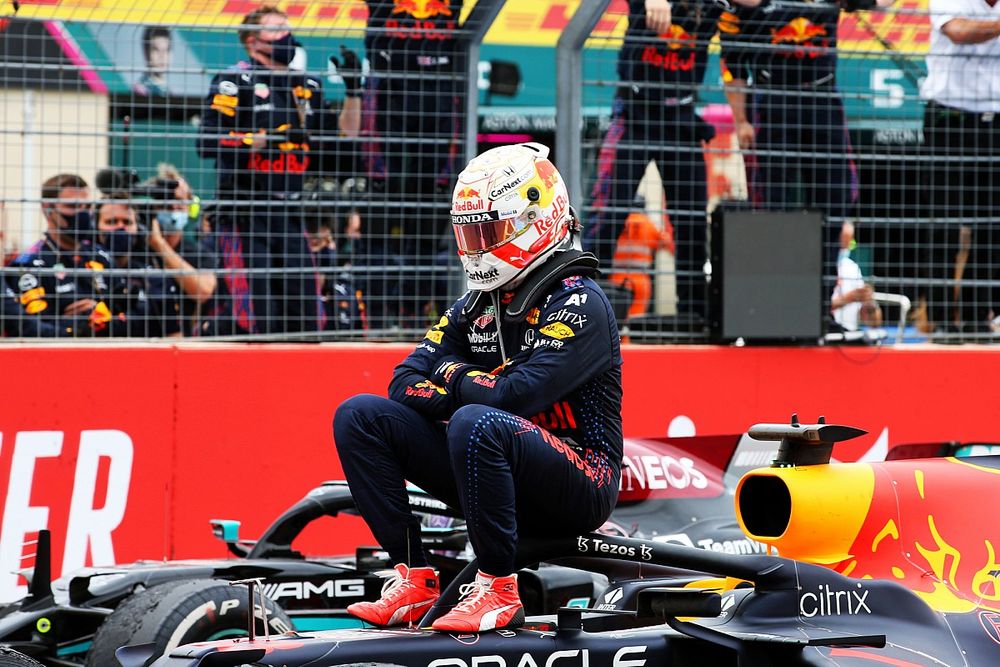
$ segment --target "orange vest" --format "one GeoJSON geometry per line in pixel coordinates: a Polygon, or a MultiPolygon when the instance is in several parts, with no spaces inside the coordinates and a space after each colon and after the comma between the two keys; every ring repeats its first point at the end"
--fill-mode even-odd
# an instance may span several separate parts
{"type": "Polygon", "coordinates": [[[631,212],[626,219],[624,230],[618,240],[612,266],[616,271],[643,270],[649,269],[653,263],[655,251],[661,247],[670,249],[672,239],[670,234],[665,231],[660,231],[647,214],[640,212],[631,212]]]}

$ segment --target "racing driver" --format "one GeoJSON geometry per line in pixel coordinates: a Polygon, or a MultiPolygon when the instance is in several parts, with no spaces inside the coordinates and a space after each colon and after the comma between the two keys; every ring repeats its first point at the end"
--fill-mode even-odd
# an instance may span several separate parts
{"type": "Polygon", "coordinates": [[[525,143],[494,148],[473,159],[459,176],[453,195],[452,222],[468,288],[394,372],[386,397],[356,395],[339,406],[333,424],[336,448],[360,512],[396,566],[378,601],[352,604],[347,611],[375,625],[388,626],[418,621],[439,596],[439,580],[422,550],[419,521],[409,510],[405,479],[463,512],[479,568],[476,581],[465,588],[458,604],[431,624],[434,629],[452,632],[475,632],[519,626],[525,619],[514,570],[518,537],[580,534],[598,528],[611,513],[617,497],[623,447],[621,421],[621,359],[618,328],[607,298],[591,277],[597,272],[597,258],[579,249],[579,229],[564,182],[540,143],[525,143]]]}

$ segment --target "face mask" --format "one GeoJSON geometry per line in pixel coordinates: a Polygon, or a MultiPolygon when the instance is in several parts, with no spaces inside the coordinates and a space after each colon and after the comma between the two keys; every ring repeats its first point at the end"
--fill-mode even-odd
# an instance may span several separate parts
{"type": "Polygon", "coordinates": [[[53,210],[56,214],[61,217],[67,226],[60,228],[60,233],[74,239],[79,239],[86,236],[94,231],[93,220],[93,216],[89,210],[78,211],[70,216],[65,215],[54,209],[53,210]]]}
{"type": "Polygon", "coordinates": [[[281,65],[288,66],[294,58],[297,45],[290,32],[282,38],[268,43],[272,46],[272,51],[270,56],[273,61],[281,65]]]}
{"type": "Polygon", "coordinates": [[[105,233],[105,241],[109,250],[113,256],[121,256],[129,254],[131,251],[135,240],[136,234],[123,229],[115,229],[117,230],[105,233]]]}
{"type": "Polygon", "coordinates": [[[187,211],[161,211],[156,214],[157,222],[164,233],[183,231],[189,220],[189,215],[187,211]]]}

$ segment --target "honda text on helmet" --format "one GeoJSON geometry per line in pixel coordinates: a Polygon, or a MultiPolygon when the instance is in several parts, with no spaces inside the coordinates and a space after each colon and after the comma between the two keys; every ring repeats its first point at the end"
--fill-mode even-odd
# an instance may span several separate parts
{"type": "Polygon", "coordinates": [[[567,189],[560,174],[548,159],[549,148],[537,143],[524,143],[491,149],[474,158],[460,174],[454,191],[451,215],[459,252],[467,278],[469,290],[490,290],[500,287],[514,287],[542,259],[548,256],[567,239],[572,218],[567,189]]]}

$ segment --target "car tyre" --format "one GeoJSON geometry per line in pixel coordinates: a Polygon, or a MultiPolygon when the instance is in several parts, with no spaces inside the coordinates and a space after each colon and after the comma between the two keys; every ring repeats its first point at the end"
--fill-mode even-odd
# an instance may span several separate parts
{"type": "Polygon", "coordinates": [[[0,646],[0,667],[42,667],[41,663],[26,655],[7,647],[0,646]]]}
{"type": "MultiPolygon", "coordinates": [[[[247,587],[218,580],[194,580],[180,583],[172,582],[151,587],[129,596],[105,620],[98,630],[87,658],[86,667],[119,667],[115,651],[122,646],[150,643],[155,645],[154,657],[158,657],[182,644],[247,635],[249,608],[247,587]]],[[[272,600],[264,596],[263,603],[267,613],[268,631],[272,636],[294,629],[286,612],[272,600]]],[[[263,635],[265,631],[262,615],[257,611],[254,634],[263,635]]],[[[256,605],[259,611],[261,602],[258,594],[256,605]]]]}

